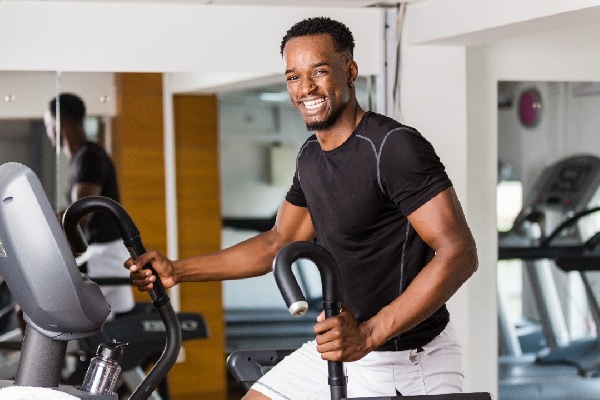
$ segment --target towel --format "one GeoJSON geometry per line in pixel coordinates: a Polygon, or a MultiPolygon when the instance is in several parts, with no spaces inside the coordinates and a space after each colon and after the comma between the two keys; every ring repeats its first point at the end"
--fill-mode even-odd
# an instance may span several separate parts
{"type": "Polygon", "coordinates": [[[24,386],[10,386],[8,387],[0,388],[0,399],[5,400],[80,400],[80,398],[60,391],[53,390],[49,388],[45,388],[24,386]]]}

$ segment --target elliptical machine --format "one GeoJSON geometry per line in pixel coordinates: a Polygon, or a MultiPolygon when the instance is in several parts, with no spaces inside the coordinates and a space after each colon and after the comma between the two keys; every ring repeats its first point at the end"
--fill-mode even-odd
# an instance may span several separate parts
{"type": "MultiPolygon", "coordinates": [[[[66,352],[68,341],[92,337],[101,331],[110,309],[98,286],[79,272],[67,240],[74,251],[82,253],[88,247],[78,225],[79,218],[90,212],[102,212],[111,217],[117,226],[129,251],[134,257],[145,252],[138,230],[129,216],[118,203],[103,197],[85,198],[71,205],[65,213],[63,223],[65,234],[61,228],[37,177],[29,168],[17,163],[8,163],[0,166],[0,271],[17,302],[22,308],[27,325],[15,381],[0,381],[0,389],[16,387],[25,391],[29,388],[46,388],[53,392],[61,392],[84,400],[117,400],[117,394],[100,394],[83,391],[80,386],[60,385],[62,365],[66,352]]],[[[166,292],[158,279],[150,295],[154,306],[160,315],[166,330],[166,345],[160,358],[131,396],[130,400],[147,399],[176,361],[181,345],[181,327],[166,292]]]]}
{"type": "MultiPolygon", "coordinates": [[[[326,319],[338,315],[342,309],[342,292],[341,279],[338,267],[332,255],[326,249],[313,242],[302,241],[291,243],[283,247],[276,256],[273,265],[273,271],[277,285],[291,315],[298,317],[304,315],[308,309],[308,304],[292,271],[292,264],[299,259],[308,259],[316,265],[322,278],[323,308],[326,319]]],[[[328,381],[330,388],[331,400],[425,400],[429,399],[448,400],[491,400],[491,395],[486,392],[446,394],[436,395],[408,396],[357,398],[347,398],[347,379],[344,373],[342,362],[328,361],[328,381]]],[[[231,354],[227,361],[228,368],[236,380],[244,383],[246,388],[251,387],[251,381],[258,379],[262,374],[266,366],[273,366],[290,351],[270,351],[263,353],[259,351],[239,351],[231,354]]]]}
{"type": "MultiPolygon", "coordinates": [[[[541,323],[547,348],[540,351],[536,356],[536,362],[550,364],[561,363],[575,366],[579,375],[589,377],[600,375],[600,338],[596,333],[595,337],[572,340],[555,280],[555,267],[565,272],[578,271],[596,331],[600,326],[600,308],[592,279],[591,272],[600,270],[600,234],[596,220],[600,207],[600,157],[582,153],[562,159],[544,169],[525,200],[523,208],[515,220],[511,230],[499,236],[499,260],[512,259],[523,259],[524,271],[529,278],[532,295],[541,323]]],[[[516,346],[508,346],[510,356],[520,355],[520,349],[515,330],[510,327],[505,315],[500,312],[500,326],[508,328],[501,330],[500,341],[516,343],[516,346]]]]}

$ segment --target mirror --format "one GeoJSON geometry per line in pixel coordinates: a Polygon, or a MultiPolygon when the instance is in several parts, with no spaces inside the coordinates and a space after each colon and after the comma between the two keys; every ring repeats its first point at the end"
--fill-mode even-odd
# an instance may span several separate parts
{"type": "MultiPolygon", "coordinates": [[[[600,266],[584,271],[568,270],[555,264],[557,257],[564,257],[567,251],[564,246],[578,246],[586,243],[600,231],[600,214],[596,212],[584,216],[571,226],[561,230],[562,222],[586,210],[592,210],[600,205],[600,117],[597,112],[600,106],[600,82],[529,82],[503,81],[498,83],[498,158],[497,217],[499,236],[498,289],[500,386],[508,394],[517,389],[517,382],[527,379],[540,384],[546,379],[554,379],[553,384],[571,388],[587,376],[597,376],[596,366],[588,361],[600,353],[598,342],[598,295],[600,288],[600,266]],[[555,231],[557,236],[547,247],[557,251],[558,256],[542,257],[544,247],[540,247],[555,231]],[[540,256],[529,260],[525,254],[527,249],[542,249],[540,256]],[[555,376],[567,377],[563,383],[557,383],[555,376]]],[[[583,255],[581,251],[570,268],[584,268],[583,255]]]]}
{"type": "Polygon", "coordinates": [[[85,99],[87,114],[85,128],[88,139],[102,144],[110,150],[109,118],[115,114],[113,73],[75,73],[0,71],[0,82],[2,102],[0,109],[0,139],[3,145],[0,154],[0,162],[19,162],[30,167],[39,176],[49,199],[55,209],[62,209],[70,203],[66,193],[67,161],[59,146],[53,148],[46,134],[43,117],[51,99],[61,92],[71,92],[79,94],[85,99]]]}

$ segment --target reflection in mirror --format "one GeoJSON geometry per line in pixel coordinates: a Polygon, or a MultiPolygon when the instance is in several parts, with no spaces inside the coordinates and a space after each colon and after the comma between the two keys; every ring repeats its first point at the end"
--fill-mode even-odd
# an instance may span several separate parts
{"type": "Polygon", "coordinates": [[[527,378],[534,387],[550,379],[561,389],[558,397],[544,391],[544,399],[557,398],[577,385],[579,398],[596,398],[600,383],[594,385],[589,394],[579,391],[583,377],[598,375],[600,310],[598,304],[600,289],[600,264],[585,263],[584,249],[600,256],[596,238],[600,229],[600,212],[593,212],[580,218],[580,214],[597,208],[600,204],[600,117],[600,84],[595,82],[498,82],[498,162],[497,217],[499,235],[498,296],[500,398],[516,398],[517,382],[527,378]],[[571,225],[563,228],[561,224],[574,216],[578,216],[571,225]],[[526,97],[533,92],[538,93],[535,102],[526,97]],[[557,383],[557,376],[565,381],[557,383]],[[569,255],[569,264],[563,258],[569,255]],[[530,123],[534,115],[536,124],[530,123]],[[567,251],[568,247],[580,250],[567,251]]]}
{"type": "Polygon", "coordinates": [[[0,82],[2,101],[0,105],[0,162],[19,162],[30,167],[39,177],[50,201],[55,209],[65,208],[69,203],[66,193],[66,170],[68,166],[64,153],[59,147],[53,148],[46,134],[43,118],[45,113],[49,108],[49,101],[61,92],[70,92],[78,94],[85,100],[88,111],[85,128],[87,135],[94,141],[110,144],[110,133],[107,128],[109,117],[115,114],[114,103],[110,101],[114,96],[114,73],[45,72],[1,71],[0,82]]]}
{"type": "MultiPolygon", "coordinates": [[[[44,122],[41,116],[37,118],[17,119],[0,119],[0,165],[9,162],[17,162],[27,166],[33,170],[39,178],[46,193],[54,208],[58,209],[66,207],[68,199],[67,194],[66,182],[68,162],[62,152],[58,153],[52,146],[47,136],[44,122]],[[57,167],[61,170],[56,171],[57,167]]],[[[86,135],[88,139],[104,146],[107,140],[106,135],[104,118],[96,116],[86,117],[85,124],[86,135]]]]}
{"type": "Polygon", "coordinates": [[[54,199],[54,168],[55,162],[54,151],[47,138],[43,121],[41,117],[37,119],[4,119],[0,120],[0,165],[9,162],[17,162],[27,166],[33,170],[40,179],[49,199],[54,199]]]}

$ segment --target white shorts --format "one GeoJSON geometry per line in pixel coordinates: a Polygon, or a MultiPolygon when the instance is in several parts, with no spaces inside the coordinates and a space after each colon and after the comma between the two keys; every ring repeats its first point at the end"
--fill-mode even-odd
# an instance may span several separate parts
{"type": "MultiPolygon", "coordinates": [[[[462,348],[452,327],[449,323],[445,330],[428,344],[419,349],[403,351],[374,351],[360,360],[343,364],[348,381],[347,389],[349,397],[397,396],[397,392],[403,395],[415,395],[457,393],[461,393],[464,375],[462,348]]],[[[316,343],[312,341],[305,344],[299,349],[285,358],[253,385],[252,389],[258,391],[274,400],[307,400],[330,399],[330,394],[327,382],[328,375],[327,362],[322,359],[316,349],[316,343]]]]}

